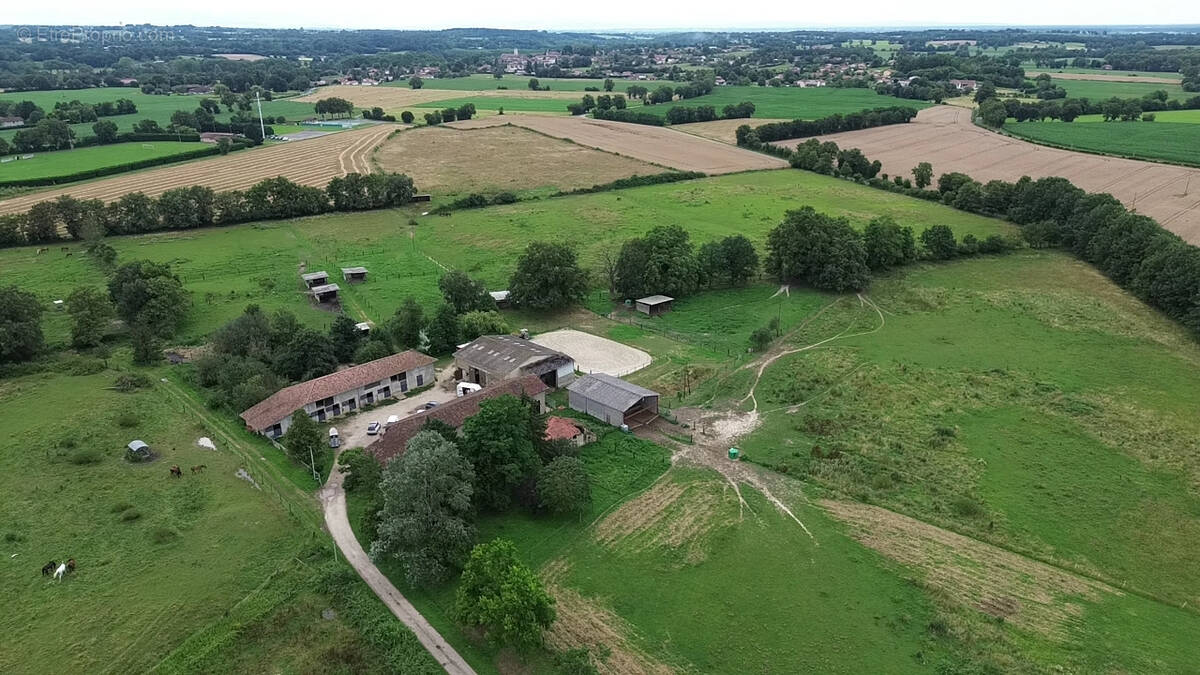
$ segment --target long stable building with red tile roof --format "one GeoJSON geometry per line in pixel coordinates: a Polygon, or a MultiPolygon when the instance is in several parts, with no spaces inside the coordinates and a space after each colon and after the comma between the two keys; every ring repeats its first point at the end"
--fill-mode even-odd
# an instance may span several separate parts
{"type": "Polygon", "coordinates": [[[303,410],[315,420],[321,421],[354,411],[364,406],[397,396],[435,382],[434,368],[435,358],[411,350],[348,368],[285,388],[240,414],[248,428],[255,432],[276,438],[286,433],[292,414],[298,410],[303,410]]]}

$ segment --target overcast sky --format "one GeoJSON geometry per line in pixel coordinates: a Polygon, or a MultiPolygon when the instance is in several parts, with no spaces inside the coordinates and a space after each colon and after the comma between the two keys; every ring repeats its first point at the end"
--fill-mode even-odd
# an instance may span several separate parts
{"type": "Polygon", "coordinates": [[[798,2],[794,0],[760,0],[748,5],[708,0],[688,3],[638,0],[609,0],[597,3],[535,0],[453,0],[449,2],[395,1],[261,3],[242,0],[207,0],[195,3],[176,3],[159,0],[125,0],[114,3],[78,0],[59,0],[55,2],[5,2],[0,21],[17,25],[116,25],[128,23],[179,24],[262,27],[422,29],[477,27],[578,30],[629,29],[633,30],[770,28],[791,29],[866,26],[876,27],[994,25],[1099,25],[1200,24],[1200,2],[1189,0],[1074,0],[1054,2],[1043,0],[1006,0],[1002,2],[971,3],[958,0],[928,0],[918,3],[877,0],[859,0],[852,2],[798,2]]]}

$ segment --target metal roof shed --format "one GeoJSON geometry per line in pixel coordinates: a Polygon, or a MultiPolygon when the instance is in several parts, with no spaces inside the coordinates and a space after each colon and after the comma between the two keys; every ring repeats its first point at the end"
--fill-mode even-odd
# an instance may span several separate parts
{"type": "Polygon", "coordinates": [[[302,274],[301,277],[307,287],[311,289],[317,286],[325,285],[328,281],[328,274],[322,270],[317,272],[314,272],[302,274]]]}
{"type": "Polygon", "coordinates": [[[567,386],[570,407],[615,426],[628,425],[632,427],[646,425],[658,415],[659,394],[655,392],[610,375],[594,372],[578,379],[567,386]]]}
{"type": "Polygon", "coordinates": [[[636,310],[651,316],[656,316],[671,310],[674,298],[660,294],[645,297],[636,300],[636,310]]]}
{"type": "Polygon", "coordinates": [[[343,279],[350,282],[361,282],[365,281],[368,273],[367,267],[349,267],[347,268],[341,268],[343,279]]]}

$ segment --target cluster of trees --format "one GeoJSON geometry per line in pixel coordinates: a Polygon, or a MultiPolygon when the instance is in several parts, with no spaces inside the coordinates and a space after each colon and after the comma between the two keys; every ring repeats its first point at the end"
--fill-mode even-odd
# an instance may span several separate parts
{"type": "Polygon", "coordinates": [[[23,119],[26,124],[33,124],[46,117],[45,111],[33,102],[28,100],[17,101],[5,100],[0,100],[0,117],[19,117],[23,119]]]}
{"type": "Polygon", "coordinates": [[[696,107],[674,106],[667,112],[666,119],[671,124],[679,124],[710,121],[718,119],[738,119],[751,117],[755,110],[755,105],[751,102],[747,101],[736,104],[725,105],[719,117],[714,106],[700,106],[696,107]]]}
{"type": "MultiPolygon", "coordinates": [[[[424,113],[424,118],[427,125],[432,126],[440,124],[444,122],[453,122],[457,120],[470,120],[476,113],[476,106],[472,103],[466,103],[456,108],[447,108],[429,113],[424,113]]],[[[412,115],[406,111],[402,114],[402,118],[407,115],[408,119],[407,121],[411,123],[412,115]]]]}
{"type": "Polygon", "coordinates": [[[664,118],[652,113],[636,111],[629,109],[615,109],[603,110],[596,109],[592,111],[593,117],[597,119],[655,126],[664,126],[666,122],[664,118]]]}
{"type": "Polygon", "coordinates": [[[391,318],[375,330],[365,342],[359,355],[363,359],[376,358],[404,349],[414,349],[433,355],[442,355],[452,353],[458,344],[484,334],[504,334],[509,330],[494,301],[483,283],[458,270],[451,270],[440,278],[438,284],[444,301],[429,313],[411,296],[406,298],[391,318]]]}
{"type": "Polygon", "coordinates": [[[704,243],[697,252],[686,229],[676,225],[654,227],[643,236],[625,241],[615,256],[607,254],[602,261],[602,272],[607,279],[611,296],[623,298],[636,298],[659,293],[680,297],[688,295],[703,287],[743,285],[758,273],[759,258],[750,241],[744,235],[730,235],[720,240],[704,243]]]}
{"type": "Polygon", "coordinates": [[[61,230],[74,239],[84,239],[89,229],[108,235],[133,234],[162,230],[182,229],[312,215],[332,211],[351,211],[393,207],[409,203],[414,195],[413,181],[404,174],[350,174],[332,179],[324,189],[299,185],[281,177],[263,180],[248,189],[217,192],[205,186],[172,188],[155,199],[140,192],[129,193],[108,204],[98,199],[80,200],[67,196],[36,204],[26,213],[0,216],[0,247],[52,242],[61,238],[61,230]]]}
{"type": "Polygon", "coordinates": [[[909,264],[920,259],[945,260],[960,256],[1004,252],[1014,245],[997,234],[980,241],[972,235],[965,235],[960,243],[947,225],[935,225],[927,228],[916,238],[911,227],[900,226],[889,217],[879,217],[871,221],[861,233],[853,228],[847,219],[820,213],[809,207],[786,212],[783,222],[768,234],[766,272],[783,282],[802,282],[823,290],[839,291],[862,290],[869,285],[872,273],[909,264]]]}
{"type": "Polygon", "coordinates": [[[330,97],[318,100],[314,105],[314,110],[317,115],[324,119],[331,115],[336,117],[339,116],[349,117],[353,116],[354,106],[350,101],[337,97],[330,97]]]}
{"type": "Polygon", "coordinates": [[[979,54],[972,56],[967,52],[922,54],[903,51],[896,54],[893,75],[895,82],[881,82],[874,87],[877,93],[895,96],[901,98],[940,102],[944,99],[958,94],[957,88],[950,84],[950,79],[969,79],[979,81],[981,88],[985,82],[995,87],[1023,88],[1027,82],[1019,56],[992,57],[979,54]],[[906,84],[899,83],[910,77],[917,78],[906,84]]]}
{"type": "Polygon", "coordinates": [[[917,109],[905,106],[890,106],[860,111],[856,113],[836,114],[814,120],[795,120],[788,122],[769,123],[752,128],[748,125],[741,126],[736,131],[738,145],[754,148],[761,143],[857,130],[886,125],[906,123],[912,120],[917,114],[917,109]]]}
{"type": "Polygon", "coordinates": [[[871,161],[858,149],[841,149],[832,141],[821,142],[811,138],[796,146],[795,151],[770,145],[758,144],[758,149],[769,150],[774,154],[778,154],[788,159],[792,167],[828,175],[836,175],[849,178],[870,179],[875,178],[881,170],[881,164],[878,160],[871,161]]]}
{"type": "Polygon", "coordinates": [[[397,121],[395,115],[385,114],[385,111],[380,107],[376,106],[369,109],[365,109],[361,112],[364,119],[369,119],[381,121],[393,122],[397,121]]]}
{"type": "Polygon", "coordinates": [[[518,258],[515,270],[509,281],[510,301],[515,304],[537,310],[559,309],[580,302],[585,295],[588,287],[588,274],[579,264],[575,250],[567,244],[554,242],[536,241],[530,243],[518,258]]]}
{"type": "Polygon", "coordinates": [[[41,326],[41,317],[44,308],[35,295],[14,285],[0,288],[0,364],[27,361],[38,355],[44,347],[44,338],[41,326]]]}
{"type": "Polygon", "coordinates": [[[94,122],[99,118],[137,113],[137,107],[131,99],[122,98],[115,101],[107,101],[94,104],[83,103],[78,100],[74,100],[67,102],[60,101],[55,103],[53,111],[49,113],[48,117],[61,120],[70,124],[94,122]]]}
{"type": "Polygon", "coordinates": [[[580,115],[591,111],[594,109],[604,111],[612,109],[623,110],[627,107],[627,102],[624,96],[617,94],[604,94],[594,97],[589,94],[584,94],[579,103],[572,103],[567,105],[568,111],[575,115],[580,115]]]}
{"type": "MultiPolygon", "coordinates": [[[[74,147],[76,135],[74,131],[65,121],[44,117],[31,127],[25,127],[14,134],[11,141],[11,152],[30,152],[42,150],[55,150],[74,147]]],[[[5,154],[8,150],[4,147],[0,147],[0,154],[5,154]]]]}

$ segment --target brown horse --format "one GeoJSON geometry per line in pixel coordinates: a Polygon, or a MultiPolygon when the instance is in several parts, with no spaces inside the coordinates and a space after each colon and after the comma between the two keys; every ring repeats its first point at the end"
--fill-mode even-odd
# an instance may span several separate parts
{"type": "Polygon", "coordinates": [[[182,477],[182,471],[178,465],[170,466],[170,472],[171,476],[176,477],[182,477]]]}
{"type": "Polygon", "coordinates": [[[207,468],[206,465],[200,464],[202,465],[196,465],[191,467],[191,471],[193,474],[202,472],[203,470],[207,468]]]}
{"type": "Polygon", "coordinates": [[[67,562],[67,571],[72,574],[76,568],[76,563],[74,559],[70,558],[67,562]]]}

